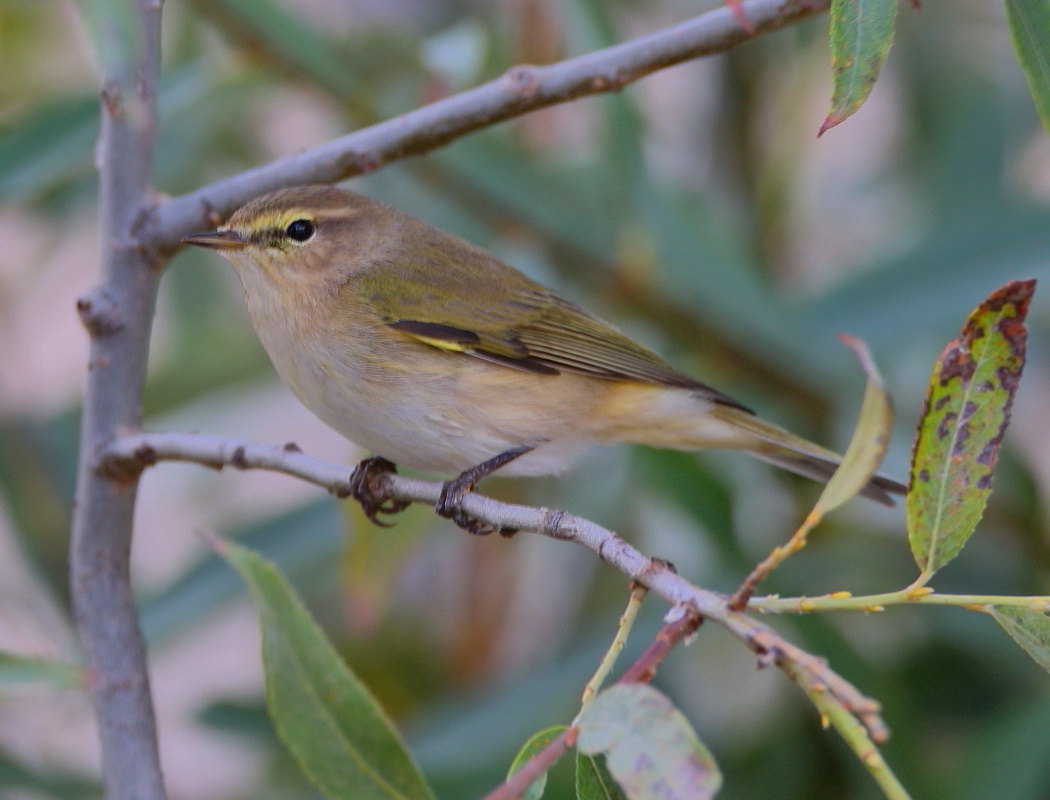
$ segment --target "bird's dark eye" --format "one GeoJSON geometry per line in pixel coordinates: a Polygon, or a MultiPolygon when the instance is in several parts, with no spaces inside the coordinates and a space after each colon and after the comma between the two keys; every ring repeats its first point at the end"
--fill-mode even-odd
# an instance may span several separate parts
{"type": "Polygon", "coordinates": [[[303,242],[309,239],[313,234],[315,230],[314,224],[309,219],[297,219],[290,223],[287,227],[285,232],[288,237],[296,241],[303,242]]]}

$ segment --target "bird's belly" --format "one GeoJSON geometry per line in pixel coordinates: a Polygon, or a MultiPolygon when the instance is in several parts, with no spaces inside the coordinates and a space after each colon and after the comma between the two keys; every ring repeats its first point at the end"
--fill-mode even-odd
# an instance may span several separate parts
{"type": "Polygon", "coordinates": [[[425,472],[456,474],[510,449],[525,445],[537,448],[500,469],[502,475],[539,475],[560,472],[575,463],[595,441],[580,428],[580,415],[585,413],[590,395],[574,376],[547,377],[534,375],[435,350],[433,360],[407,368],[384,368],[381,374],[365,360],[356,361],[343,350],[336,360],[315,353],[311,359],[285,359],[271,351],[271,358],[281,378],[313,413],[347,439],[396,463],[425,472]],[[305,371],[298,366],[304,363],[312,365],[305,371]]]}

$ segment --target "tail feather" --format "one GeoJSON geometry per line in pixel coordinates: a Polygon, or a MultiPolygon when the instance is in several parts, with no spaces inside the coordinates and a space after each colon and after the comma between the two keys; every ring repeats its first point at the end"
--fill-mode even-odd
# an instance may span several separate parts
{"type": "MultiPolygon", "coordinates": [[[[757,458],[803,476],[825,483],[829,480],[838,466],[838,462],[816,456],[794,452],[786,449],[779,453],[751,451],[757,458]]],[[[903,495],[906,491],[906,486],[886,476],[876,475],[860,490],[860,494],[890,507],[896,505],[892,495],[903,495]]]]}
{"type": "MultiPolygon", "coordinates": [[[[832,477],[841,460],[840,456],[749,413],[733,408],[720,408],[714,413],[717,418],[743,433],[732,446],[745,451],[762,460],[803,476],[825,483],[832,477]]],[[[889,506],[895,505],[892,495],[904,495],[908,487],[884,475],[876,475],[861,489],[860,494],[889,506]]]]}

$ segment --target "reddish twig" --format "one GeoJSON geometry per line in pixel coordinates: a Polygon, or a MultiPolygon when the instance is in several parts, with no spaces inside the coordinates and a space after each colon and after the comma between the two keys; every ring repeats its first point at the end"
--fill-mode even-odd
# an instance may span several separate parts
{"type": "Polygon", "coordinates": [[[539,776],[553,765],[575,741],[577,731],[576,727],[569,727],[531,758],[494,790],[485,796],[484,800],[517,800],[525,791],[539,776]]]}

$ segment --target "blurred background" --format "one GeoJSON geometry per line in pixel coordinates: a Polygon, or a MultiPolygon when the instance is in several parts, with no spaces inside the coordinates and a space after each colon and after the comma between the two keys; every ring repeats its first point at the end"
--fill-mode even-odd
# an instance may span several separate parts
{"type": "MultiPolygon", "coordinates": [[[[840,449],[846,445],[862,392],[862,374],[833,334],[848,331],[870,343],[899,411],[884,471],[903,478],[931,364],[977,302],[1009,278],[1041,278],[1031,315],[1029,357],[987,515],[965,551],[933,581],[939,591],[1050,594],[1050,413],[1050,142],[1040,130],[997,3],[959,0],[902,9],[895,47],[868,103],[849,121],[816,139],[831,93],[826,17],[795,25],[721,55],[662,71],[613,96],[580,100],[477,133],[427,156],[396,163],[348,184],[471,240],[621,326],[680,366],[796,431],[840,449]]],[[[263,708],[256,621],[240,583],[208,550],[201,533],[237,537],[273,559],[298,588],[346,658],[391,712],[442,800],[480,797],[502,778],[518,745],[536,728],[569,720],[626,599],[625,580],[583,550],[535,536],[473,538],[416,506],[385,530],[368,525],[356,506],[284,476],[164,464],[144,475],[132,561],[150,653],[166,780],[173,800],[316,797],[276,739],[263,708]]],[[[0,651],[41,658],[35,667],[0,660],[0,798],[98,798],[97,735],[75,663],[65,562],[86,341],[72,305],[97,277],[93,159],[99,65],[79,3],[0,0],[0,337],[0,651]]],[[[655,30],[715,7],[714,0],[206,0],[166,2],[155,186],[173,196],[479,83],[520,62],[547,63],[655,30]]],[[[770,621],[886,705],[889,761],[917,798],[1050,798],[1050,698],[1045,674],[987,617],[958,609],[894,608],[883,613],[785,617],[770,621]]],[[[612,527],[648,553],[670,559],[691,582],[725,591],[797,525],[817,487],[737,455],[693,455],[624,448],[599,453],[564,478],[485,482],[501,498],[566,508],[612,527]]],[[[293,441],[315,456],[349,464],[364,455],[311,417],[278,382],[250,328],[232,271],[210,254],[192,251],[171,261],[160,293],[144,412],[147,428],[201,431],[274,443],[293,441]]],[[[879,797],[871,779],[795,688],[713,625],[668,659],[655,682],[683,708],[722,765],[726,800],[879,797]]],[[[763,589],[784,594],[897,590],[916,576],[903,531],[903,513],[860,500],[837,512],[763,589]]],[[[625,655],[644,648],[665,607],[651,597],[625,655]]],[[[555,768],[547,797],[569,797],[572,770],[555,768]]]]}

